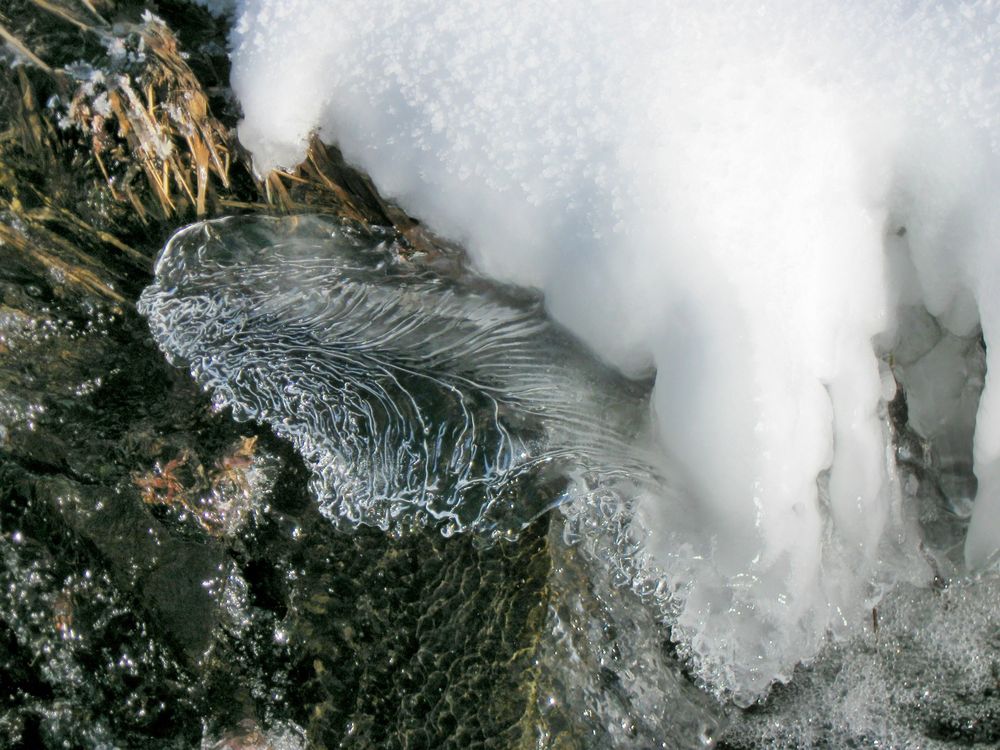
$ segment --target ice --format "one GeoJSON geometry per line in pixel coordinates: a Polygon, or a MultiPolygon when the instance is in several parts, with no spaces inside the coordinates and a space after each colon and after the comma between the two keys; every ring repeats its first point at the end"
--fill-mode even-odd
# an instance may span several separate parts
{"type": "MultiPolygon", "coordinates": [[[[498,279],[541,289],[551,315],[626,374],[657,372],[652,402],[666,465],[680,460],[693,498],[689,561],[678,550],[672,504],[650,499],[642,509],[650,549],[678,588],[677,628],[706,681],[746,702],[816,652],[828,633],[854,633],[881,591],[895,580],[926,580],[913,519],[901,500],[884,406],[886,349],[914,347],[896,320],[901,306],[923,309],[948,336],[986,342],[986,370],[971,449],[979,484],[965,552],[969,567],[984,567],[1000,541],[1000,352],[1000,262],[997,60],[1000,3],[988,0],[958,4],[908,1],[602,2],[344,0],[238,0],[235,15],[232,83],[246,114],[238,132],[261,173],[298,163],[312,132],[335,142],[389,195],[438,231],[464,243],[478,268],[498,279]]],[[[923,430],[963,451],[979,386],[961,382],[947,341],[928,361],[905,369],[914,386],[914,413],[923,430]]]]}
{"type": "Polygon", "coordinates": [[[909,423],[920,436],[935,444],[938,460],[945,466],[972,466],[972,437],[975,426],[976,413],[985,376],[985,362],[978,338],[962,338],[946,332],[932,349],[914,363],[908,365],[898,365],[895,370],[906,392],[909,411],[909,423]]]}
{"type": "Polygon", "coordinates": [[[451,264],[404,258],[388,238],[351,234],[330,219],[304,216],[231,218],[189,226],[173,236],[157,262],[155,283],[144,291],[139,304],[159,345],[172,360],[187,366],[220,407],[231,407],[236,419],[264,422],[295,445],[313,472],[311,486],[324,514],[348,529],[362,522],[396,532],[428,519],[450,534],[465,530],[510,537],[548,508],[626,477],[640,486],[658,482],[638,437],[644,431],[646,390],[592,359],[582,347],[546,319],[536,297],[489,286],[451,264]]]}
{"type": "Polygon", "coordinates": [[[1000,693],[996,690],[998,642],[1000,583],[995,576],[975,578],[943,590],[902,588],[890,595],[870,617],[868,631],[824,653],[811,670],[802,670],[788,687],[778,692],[766,709],[740,716],[723,740],[737,747],[862,747],[880,744],[887,747],[940,748],[963,746],[991,746],[1000,730],[1000,693]]]}

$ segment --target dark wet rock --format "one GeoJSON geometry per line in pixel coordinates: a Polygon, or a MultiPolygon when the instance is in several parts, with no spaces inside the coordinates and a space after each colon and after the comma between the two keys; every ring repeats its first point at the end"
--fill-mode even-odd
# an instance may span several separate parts
{"type": "Polygon", "coordinates": [[[149,742],[169,736],[175,742],[198,737],[199,725],[184,716],[193,713],[194,681],[176,659],[158,622],[139,600],[118,585],[119,572],[49,513],[31,477],[15,470],[14,477],[8,465],[3,473],[3,535],[0,539],[3,627],[6,637],[6,669],[18,676],[4,702],[4,716],[11,747],[21,742],[30,747],[33,736],[41,740],[37,746],[94,746],[102,742],[149,742]]]}
{"type": "Polygon", "coordinates": [[[347,747],[516,747],[530,730],[523,723],[531,707],[534,647],[544,615],[544,586],[548,565],[544,544],[545,521],[530,529],[520,541],[480,550],[471,537],[444,538],[434,533],[412,534],[397,540],[374,530],[330,535],[326,521],[317,519],[299,532],[306,545],[315,534],[325,538],[326,555],[313,554],[288,560],[298,572],[290,593],[293,609],[282,621],[279,637],[288,639],[291,651],[289,701],[297,710],[295,718],[316,742],[347,747]]]}
{"type": "Polygon", "coordinates": [[[196,660],[207,646],[218,618],[216,605],[204,583],[227,576],[227,566],[222,546],[186,540],[172,535],[144,508],[132,498],[104,487],[80,485],[62,475],[36,476],[7,464],[2,483],[8,488],[5,505],[22,505],[25,511],[16,521],[16,532],[29,539],[44,539],[49,528],[59,523],[58,531],[62,537],[95,550],[99,557],[115,563],[108,569],[118,588],[136,598],[159,624],[165,634],[191,661],[196,660]]]}
{"type": "Polygon", "coordinates": [[[6,350],[0,356],[4,436],[0,457],[0,512],[2,673],[13,687],[0,701],[1,744],[94,746],[191,747],[244,721],[257,721],[265,736],[284,721],[304,728],[311,741],[360,747],[507,747],[522,735],[531,682],[531,646],[542,621],[546,567],[543,526],[518,544],[480,550],[469,538],[447,540],[431,530],[392,537],[371,529],[342,535],[320,514],[306,489],[308,472],[289,446],[216,410],[183,372],[167,366],[128,306],[107,314],[97,299],[90,314],[81,303],[25,292],[32,283],[45,290],[44,275],[25,276],[4,286],[6,350]],[[192,511],[215,490],[241,497],[245,511],[225,533],[217,533],[192,511]],[[267,482],[226,490],[222,484],[257,460],[266,460],[267,482]],[[144,493],[143,480],[175,476],[179,490],[144,493]]]}
{"type": "MultiPolygon", "coordinates": [[[[20,416],[5,410],[5,439],[0,455],[0,534],[4,599],[0,611],[0,629],[7,652],[0,667],[16,687],[0,705],[0,727],[10,742],[95,746],[101,742],[148,747],[192,747],[206,728],[217,737],[243,720],[257,721],[266,733],[281,722],[291,722],[329,746],[507,747],[522,734],[531,681],[530,653],[544,610],[544,527],[517,544],[481,550],[468,538],[446,540],[433,530],[390,537],[374,529],[342,534],[320,515],[306,489],[307,472],[288,445],[218,413],[183,373],[165,365],[133,314],[125,309],[115,321],[82,337],[59,325],[43,336],[23,340],[0,356],[0,392],[25,405],[20,416]],[[226,533],[216,534],[167,491],[144,497],[142,478],[161,477],[178,455],[188,455],[184,466],[171,468],[190,503],[212,494],[212,476],[247,469],[240,447],[255,438],[253,456],[267,456],[267,481],[240,495],[252,508],[226,533]]],[[[48,301],[46,314],[13,295],[3,299],[30,308],[20,312],[37,320],[63,320],[64,310],[48,301]]]]}
{"type": "MultiPolygon", "coordinates": [[[[185,372],[166,364],[132,305],[149,276],[153,257],[178,222],[198,212],[198,191],[166,213],[126,137],[85,117],[69,128],[58,125],[79,82],[57,70],[81,59],[96,69],[108,63],[107,40],[25,0],[14,0],[0,11],[0,23],[31,47],[50,70],[0,62],[0,323],[0,747],[207,747],[509,747],[523,740],[534,675],[531,656],[545,612],[547,561],[543,520],[517,543],[481,549],[470,538],[446,539],[431,529],[389,536],[371,528],[344,535],[321,516],[307,488],[308,472],[292,448],[261,427],[233,422],[229,411],[217,411],[185,372]]],[[[360,225],[393,221],[416,243],[428,243],[414,223],[380,199],[368,180],[346,167],[335,149],[317,146],[305,174],[260,185],[235,150],[226,183],[217,174],[205,192],[205,212],[319,208],[360,225]]],[[[180,41],[173,59],[169,41],[127,71],[133,86],[152,85],[158,102],[176,95],[177,81],[203,88],[210,112],[222,113],[210,130],[230,148],[236,113],[220,85],[228,78],[221,28],[187,3],[158,2],[153,7],[180,41]],[[172,79],[153,64],[176,65],[186,52],[172,79]]],[[[94,7],[132,42],[144,33],[168,33],[144,24],[141,4],[101,2],[94,7]]],[[[101,26],[80,4],[67,4],[86,26],[101,26]]]]}

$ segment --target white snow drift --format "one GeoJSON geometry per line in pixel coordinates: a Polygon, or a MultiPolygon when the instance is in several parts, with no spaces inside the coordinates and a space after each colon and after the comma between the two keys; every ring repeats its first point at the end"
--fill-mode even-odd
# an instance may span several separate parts
{"type": "MultiPolygon", "coordinates": [[[[675,626],[708,682],[746,701],[815,652],[828,632],[860,627],[879,583],[927,574],[915,561],[916,540],[900,505],[884,408],[894,383],[880,355],[900,344],[899,306],[923,306],[950,335],[986,337],[987,373],[975,423],[974,459],[979,488],[966,544],[968,565],[983,566],[1000,543],[1000,332],[1000,181],[998,65],[1000,3],[768,0],[763,3],[548,0],[241,0],[236,3],[232,83],[246,113],[238,134],[261,172],[297,164],[313,131],[338,144],[387,193],[438,231],[463,242],[483,273],[543,290],[552,316],[629,374],[657,370],[653,404],[666,461],[679,462],[688,478],[699,531],[680,546],[655,499],[643,508],[651,549],[679,592],[675,626]]],[[[911,407],[948,416],[963,397],[915,387],[911,407]]],[[[943,356],[936,372],[946,376],[961,360],[943,356]]]]}

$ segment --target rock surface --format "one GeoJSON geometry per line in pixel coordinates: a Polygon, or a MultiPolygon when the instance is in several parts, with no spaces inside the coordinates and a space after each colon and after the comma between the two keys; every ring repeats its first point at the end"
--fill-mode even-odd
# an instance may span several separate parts
{"type": "Polygon", "coordinates": [[[343,535],[321,516],[306,489],[308,473],[295,452],[265,429],[235,422],[158,352],[132,302],[150,278],[152,259],[171,229],[202,214],[311,208],[360,224],[393,224],[421,243],[420,227],[380,200],[366,179],[345,167],[335,150],[317,145],[306,177],[255,181],[234,145],[232,108],[218,87],[226,81],[222,28],[188,4],[162,2],[148,7],[166,21],[141,16],[145,6],[126,2],[46,4],[16,1],[0,15],[4,31],[36,56],[26,63],[18,45],[8,44],[0,61],[0,679],[0,744],[9,747],[305,747],[446,747],[512,747],[528,737],[533,647],[545,613],[546,521],[541,521],[516,543],[481,550],[468,538],[446,539],[431,530],[389,536],[372,529],[343,535]],[[172,143],[158,155],[147,150],[151,137],[172,143]],[[183,98],[193,121],[169,108],[183,98]],[[188,124],[202,135],[185,139],[188,124]]]}

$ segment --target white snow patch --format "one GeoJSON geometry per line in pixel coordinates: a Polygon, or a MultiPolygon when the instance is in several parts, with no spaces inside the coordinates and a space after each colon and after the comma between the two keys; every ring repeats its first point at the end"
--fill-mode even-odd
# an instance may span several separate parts
{"type": "MultiPolygon", "coordinates": [[[[895,346],[898,305],[922,305],[952,336],[967,337],[981,324],[988,350],[985,386],[976,416],[974,458],[980,484],[965,552],[970,566],[983,565],[1000,543],[1000,346],[1000,177],[996,49],[1000,49],[1000,2],[769,0],[760,3],[627,1],[448,0],[238,0],[233,37],[233,85],[246,114],[238,132],[260,172],[297,164],[313,131],[336,143],[389,195],[440,232],[464,243],[481,270],[497,278],[543,289],[552,315],[627,373],[657,370],[654,404],[666,457],[683,465],[690,479],[697,530],[681,551],[654,501],[642,511],[652,530],[651,549],[680,593],[676,625],[708,682],[746,702],[816,652],[827,633],[860,628],[882,583],[927,575],[913,560],[917,543],[901,503],[881,409],[887,381],[876,346],[895,346]]],[[[923,369],[931,377],[954,359],[946,348],[923,369]]],[[[937,424],[943,417],[924,403],[922,417],[937,424]]]]}

